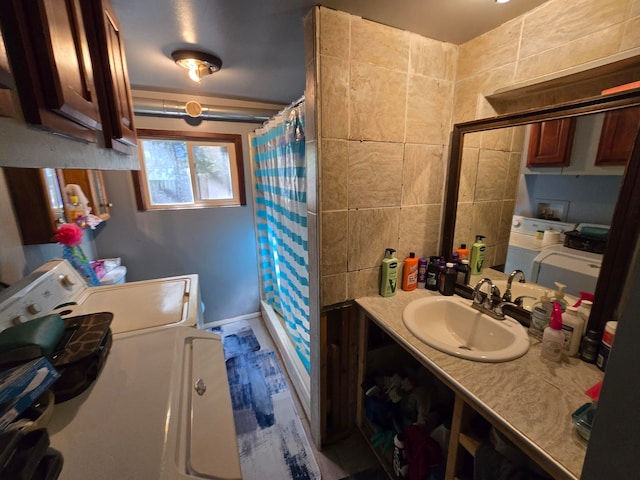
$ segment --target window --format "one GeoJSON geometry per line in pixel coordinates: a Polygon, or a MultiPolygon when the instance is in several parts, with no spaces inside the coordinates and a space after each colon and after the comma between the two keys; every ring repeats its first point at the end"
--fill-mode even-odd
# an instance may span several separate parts
{"type": "Polygon", "coordinates": [[[137,129],[141,172],[134,172],[134,182],[139,210],[156,210],[245,205],[243,162],[240,135],[183,132],[137,129]]]}

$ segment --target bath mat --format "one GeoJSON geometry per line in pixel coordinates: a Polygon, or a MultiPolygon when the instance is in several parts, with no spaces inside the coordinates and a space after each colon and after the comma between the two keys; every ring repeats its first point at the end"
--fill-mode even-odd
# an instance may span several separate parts
{"type": "Polygon", "coordinates": [[[301,422],[298,416],[275,352],[271,350],[260,350],[259,344],[250,328],[236,331],[225,325],[222,330],[210,329],[222,336],[225,350],[226,364],[239,451],[243,480],[261,480],[266,479],[319,480],[321,476],[310,445],[301,422]]]}

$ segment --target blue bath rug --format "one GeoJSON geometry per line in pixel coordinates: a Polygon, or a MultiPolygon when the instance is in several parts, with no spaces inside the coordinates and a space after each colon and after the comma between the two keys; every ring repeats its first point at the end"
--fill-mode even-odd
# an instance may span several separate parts
{"type": "Polygon", "coordinates": [[[230,325],[212,331],[223,336],[228,380],[230,389],[243,480],[261,480],[265,479],[292,480],[319,480],[321,476],[310,445],[292,399],[276,354],[273,350],[261,350],[259,344],[250,328],[237,329],[230,325]]]}

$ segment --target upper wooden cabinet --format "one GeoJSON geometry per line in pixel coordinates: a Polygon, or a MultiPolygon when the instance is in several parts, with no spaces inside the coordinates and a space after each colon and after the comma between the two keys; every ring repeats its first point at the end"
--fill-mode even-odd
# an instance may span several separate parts
{"type": "Polygon", "coordinates": [[[595,165],[600,166],[626,165],[630,157],[634,144],[636,136],[640,127],[640,107],[633,107],[608,112],[605,114],[598,149],[595,160],[595,165]]]}
{"type": "Polygon", "coordinates": [[[25,121],[47,129],[90,142],[95,142],[101,131],[105,146],[129,154],[134,153],[135,133],[131,98],[122,40],[118,22],[107,0],[1,0],[0,5],[0,22],[25,121]]]}
{"type": "Polygon", "coordinates": [[[104,140],[106,148],[112,148],[129,153],[133,153],[131,147],[136,147],[136,136],[134,124],[134,115],[122,36],[119,23],[108,0],[81,0],[85,24],[94,26],[87,31],[94,71],[94,78],[101,107],[104,140]]]}
{"type": "Polygon", "coordinates": [[[100,116],[93,81],[93,74],[85,28],[78,0],[3,0],[0,4],[0,20],[7,51],[17,88],[24,117],[27,122],[86,141],[96,141],[96,130],[100,129],[100,116]]]}
{"type": "Polygon", "coordinates": [[[566,119],[542,122],[531,125],[529,144],[526,166],[530,168],[533,167],[564,167],[570,164],[573,141],[575,129],[575,118],[566,119]]]}

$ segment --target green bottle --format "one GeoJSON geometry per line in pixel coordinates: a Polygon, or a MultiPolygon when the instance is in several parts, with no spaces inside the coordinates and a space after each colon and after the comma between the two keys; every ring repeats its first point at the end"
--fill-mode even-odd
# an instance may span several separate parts
{"type": "Polygon", "coordinates": [[[474,275],[481,274],[483,270],[483,266],[486,247],[486,245],[483,240],[484,240],[485,236],[481,235],[476,235],[476,240],[471,249],[470,265],[471,269],[471,274],[474,275]]]}
{"type": "Polygon", "coordinates": [[[398,266],[398,259],[394,257],[395,249],[391,248],[387,248],[385,251],[385,255],[381,265],[381,272],[380,295],[384,297],[389,297],[395,295],[397,286],[398,266]]]}

